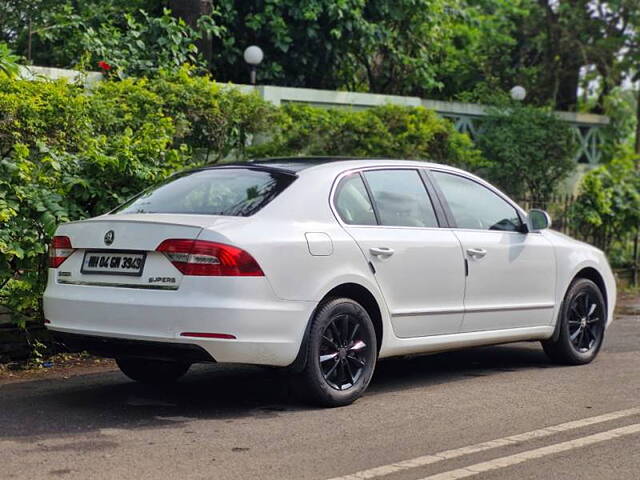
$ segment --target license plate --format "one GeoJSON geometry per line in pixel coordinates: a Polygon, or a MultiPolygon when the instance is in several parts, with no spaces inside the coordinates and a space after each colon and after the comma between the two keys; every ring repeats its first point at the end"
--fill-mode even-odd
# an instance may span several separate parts
{"type": "Polygon", "coordinates": [[[84,274],[97,274],[120,275],[141,276],[143,271],[146,255],[145,253],[135,252],[93,251],[86,251],[84,257],[81,272],[84,274]]]}

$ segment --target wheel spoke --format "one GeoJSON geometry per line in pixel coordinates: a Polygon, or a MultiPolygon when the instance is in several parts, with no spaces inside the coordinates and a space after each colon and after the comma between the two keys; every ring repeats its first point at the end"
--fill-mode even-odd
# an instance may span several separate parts
{"type": "Polygon", "coordinates": [[[337,368],[340,363],[339,360],[336,360],[334,364],[325,375],[325,379],[326,377],[327,379],[335,372],[337,368]]]}
{"type": "Polygon", "coordinates": [[[360,340],[358,340],[352,345],[348,348],[348,351],[352,352],[355,351],[359,351],[365,349],[367,345],[366,344],[364,341],[360,340]]]}
{"type": "Polygon", "coordinates": [[[363,367],[365,366],[365,362],[354,356],[347,356],[346,358],[355,362],[359,367],[363,367]]]}
{"type": "Polygon", "coordinates": [[[355,376],[352,371],[351,366],[347,360],[346,361],[346,357],[343,361],[347,371],[351,380],[351,381],[352,386],[355,382],[355,376]]]}
{"type": "Polygon", "coordinates": [[[595,303],[589,308],[587,315],[587,318],[589,318],[594,312],[597,306],[595,303]]]}
{"type": "Polygon", "coordinates": [[[320,362],[323,363],[332,359],[334,359],[338,357],[338,353],[337,352],[333,352],[333,353],[322,355],[320,355],[320,362]]]}
{"type": "Polygon", "coordinates": [[[592,324],[600,321],[600,318],[598,317],[593,317],[595,318],[588,319],[587,322],[588,324],[592,324]]]}
{"type": "Polygon", "coordinates": [[[339,386],[340,391],[344,385],[345,373],[345,368],[344,363],[343,361],[339,361],[339,377],[340,381],[339,386]]]}
{"type": "Polygon", "coordinates": [[[589,315],[588,311],[589,313],[589,295],[585,293],[584,307],[584,311],[585,315],[583,316],[587,316],[589,315]]]}
{"type": "Polygon", "coordinates": [[[339,348],[332,338],[331,339],[325,335],[323,335],[322,338],[327,342],[335,349],[337,350],[339,348]]]}
{"type": "Polygon", "coordinates": [[[571,305],[570,309],[570,313],[573,313],[576,319],[581,317],[580,312],[579,312],[577,307],[577,303],[574,301],[571,305]]]}
{"type": "Polygon", "coordinates": [[[336,342],[338,345],[342,343],[341,334],[334,321],[330,325],[332,331],[334,342],[336,342]]]}
{"type": "Polygon", "coordinates": [[[583,348],[583,342],[585,335],[585,329],[581,329],[581,333],[578,340],[578,344],[577,345],[579,349],[583,348]]]}
{"type": "Polygon", "coordinates": [[[358,330],[360,326],[360,324],[358,323],[356,323],[354,328],[350,336],[349,340],[349,344],[351,344],[353,341],[358,330]]]}
{"type": "Polygon", "coordinates": [[[588,350],[589,349],[593,339],[595,341],[595,337],[591,331],[586,327],[584,329],[584,339],[583,343],[584,347],[588,350]]]}
{"type": "Polygon", "coordinates": [[[342,328],[343,326],[342,335],[342,344],[344,347],[347,343],[349,338],[349,318],[346,314],[344,317],[342,328]]]}
{"type": "Polygon", "coordinates": [[[582,330],[581,328],[577,328],[570,336],[570,340],[573,342],[574,342],[582,330]]]}

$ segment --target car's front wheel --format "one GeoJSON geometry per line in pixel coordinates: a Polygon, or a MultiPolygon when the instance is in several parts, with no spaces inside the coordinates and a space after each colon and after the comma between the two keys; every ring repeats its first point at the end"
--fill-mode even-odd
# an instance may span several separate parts
{"type": "Polygon", "coordinates": [[[333,407],[348,405],[361,396],[368,386],[374,371],[377,357],[377,343],[375,330],[369,314],[359,303],[347,298],[335,298],[326,302],[319,307],[313,319],[306,346],[307,350],[307,363],[298,380],[298,387],[303,396],[314,403],[324,406],[333,407]]]}
{"type": "Polygon", "coordinates": [[[602,345],[604,337],[607,313],[605,300],[598,286],[592,281],[581,277],[573,282],[567,292],[560,310],[557,338],[546,340],[542,342],[545,353],[554,361],[558,363],[577,365],[589,363],[596,357],[602,345]]]}
{"type": "Polygon", "coordinates": [[[190,363],[183,363],[150,359],[126,357],[116,358],[116,362],[121,371],[128,377],[133,380],[141,383],[150,384],[162,384],[174,382],[186,374],[190,367],[190,363]]]}

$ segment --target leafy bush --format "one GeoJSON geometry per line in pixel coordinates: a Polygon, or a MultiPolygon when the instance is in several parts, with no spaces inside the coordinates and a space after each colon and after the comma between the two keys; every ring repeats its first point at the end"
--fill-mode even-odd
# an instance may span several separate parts
{"type": "Polygon", "coordinates": [[[280,119],[269,141],[250,149],[251,156],[299,155],[373,156],[428,160],[470,168],[475,168],[481,164],[479,152],[474,148],[469,137],[457,132],[450,121],[438,117],[434,112],[421,107],[406,107],[390,105],[358,111],[331,109],[322,109],[303,105],[287,104],[281,108],[280,119]]]}
{"type": "Polygon", "coordinates": [[[8,76],[14,76],[18,74],[19,70],[18,63],[19,57],[13,54],[9,48],[6,43],[0,42],[0,74],[8,76]]]}
{"type": "Polygon", "coordinates": [[[576,142],[574,134],[566,123],[557,118],[553,112],[533,107],[520,105],[514,101],[491,108],[482,124],[482,135],[479,136],[478,145],[487,161],[486,175],[508,193],[517,197],[530,197],[534,203],[544,204],[575,168],[574,156],[576,149],[576,142]]]}
{"type": "Polygon", "coordinates": [[[58,223],[104,213],[142,189],[165,178],[177,170],[234,155],[242,156],[248,138],[261,132],[271,123],[273,108],[254,95],[246,95],[221,87],[207,77],[192,77],[189,70],[183,69],[175,73],[160,72],[154,79],[126,79],[120,82],[102,81],[89,95],[79,87],[60,81],[28,81],[0,77],[0,254],[0,303],[14,310],[37,318],[40,314],[39,300],[46,278],[45,256],[48,242],[58,223]]]}
{"type": "Polygon", "coordinates": [[[625,157],[614,159],[609,164],[596,168],[585,175],[581,182],[578,195],[570,213],[573,226],[581,237],[612,255],[612,262],[619,265],[628,264],[633,260],[629,257],[631,240],[640,225],[640,174],[635,165],[638,159],[634,160],[634,156],[630,155],[625,157]]]}

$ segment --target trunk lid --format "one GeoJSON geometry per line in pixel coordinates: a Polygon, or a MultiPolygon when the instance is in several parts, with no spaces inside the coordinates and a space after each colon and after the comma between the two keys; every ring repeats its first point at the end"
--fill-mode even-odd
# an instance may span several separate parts
{"type": "Polygon", "coordinates": [[[100,286],[113,286],[138,288],[176,290],[180,285],[184,276],[171,263],[164,253],[154,251],[166,239],[197,239],[204,228],[227,225],[244,219],[239,217],[199,215],[153,214],[121,214],[119,215],[106,215],[87,220],[65,224],[59,227],[56,235],[69,237],[74,252],[57,268],[56,281],[60,283],[100,286]],[[107,265],[116,266],[108,273],[99,267],[107,265]],[[125,265],[132,267],[125,269],[125,265]]]}

